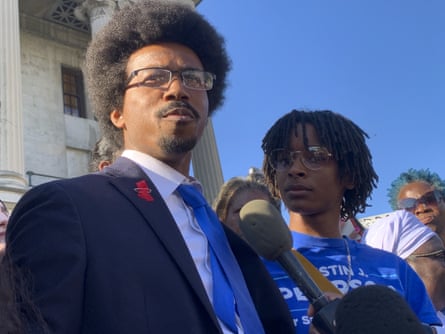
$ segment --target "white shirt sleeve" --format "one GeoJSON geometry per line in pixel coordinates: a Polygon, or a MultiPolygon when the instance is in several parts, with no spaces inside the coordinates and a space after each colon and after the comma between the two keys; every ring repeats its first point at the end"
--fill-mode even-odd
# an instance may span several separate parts
{"type": "Polygon", "coordinates": [[[365,233],[362,239],[362,242],[372,247],[384,250],[395,254],[404,259],[405,259],[415,251],[419,247],[428,240],[434,236],[434,232],[419,221],[415,215],[405,210],[398,210],[387,216],[380,219],[371,225],[365,233]]]}

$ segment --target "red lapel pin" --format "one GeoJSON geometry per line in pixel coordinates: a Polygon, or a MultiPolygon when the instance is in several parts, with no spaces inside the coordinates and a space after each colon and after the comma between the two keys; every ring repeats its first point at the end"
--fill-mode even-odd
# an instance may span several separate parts
{"type": "Polygon", "coordinates": [[[148,186],[145,180],[141,180],[141,181],[136,182],[136,188],[133,189],[138,193],[138,197],[150,202],[154,200],[154,199],[150,193],[151,193],[151,189],[148,186]]]}

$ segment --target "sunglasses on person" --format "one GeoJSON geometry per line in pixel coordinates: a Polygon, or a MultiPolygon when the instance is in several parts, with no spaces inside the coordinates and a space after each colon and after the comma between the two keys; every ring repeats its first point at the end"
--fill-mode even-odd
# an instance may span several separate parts
{"type": "Polygon", "coordinates": [[[445,262],[445,249],[441,249],[431,252],[427,253],[413,254],[407,257],[409,258],[406,259],[410,260],[414,260],[420,258],[428,258],[440,261],[445,262]]]}
{"type": "Polygon", "coordinates": [[[439,191],[435,190],[434,191],[428,192],[426,193],[422,196],[416,199],[417,198],[405,198],[398,201],[397,205],[399,209],[404,209],[408,211],[413,212],[420,204],[429,205],[437,205],[439,201],[440,201],[442,197],[439,191]]]}

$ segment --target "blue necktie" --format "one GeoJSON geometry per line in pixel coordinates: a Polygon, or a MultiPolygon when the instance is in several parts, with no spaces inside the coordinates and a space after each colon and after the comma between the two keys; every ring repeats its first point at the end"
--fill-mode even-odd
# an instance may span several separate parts
{"type": "Polygon", "coordinates": [[[235,304],[245,334],[260,334],[265,332],[259,318],[240,269],[236,260],[230,248],[223,229],[219,220],[214,211],[210,208],[205,199],[197,188],[191,185],[185,185],[183,184],[178,187],[178,192],[180,193],[186,204],[192,207],[194,211],[195,217],[208,240],[210,251],[210,259],[213,281],[213,301],[215,312],[220,320],[231,330],[237,334],[237,329],[235,321],[235,304]]]}

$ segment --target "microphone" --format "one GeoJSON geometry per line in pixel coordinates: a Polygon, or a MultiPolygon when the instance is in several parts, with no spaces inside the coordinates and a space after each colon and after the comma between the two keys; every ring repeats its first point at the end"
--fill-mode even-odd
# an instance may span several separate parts
{"type": "Polygon", "coordinates": [[[329,301],[315,281],[308,273],[302,264],[294,255],[292,251],[292,235],[281,214],[269,201],[263,200],[253,200],[244,205],[240,212],[240,228],[245,238],[258,255],[268,260],[277,261],[301,290],[313,306],[316,312],[312,322],[323,334],[333,334],[335,330],[335,310],[339,300],[329,301]]]}
{"type": "Polygon", "coordinates": [[[348,334],[352,333],[371,334],[377,333],[382,334],[391,334],[395,333],[412,334],[420,334],[433,333],[432,328],[427,325],[423,325],[411,309],[409,305],[399,293],[388,287],[380,285],[369,285],[359,287],[350,291],[343,297],[339,303],[335,314],[336,324],[336,334],[348,334]]]}

